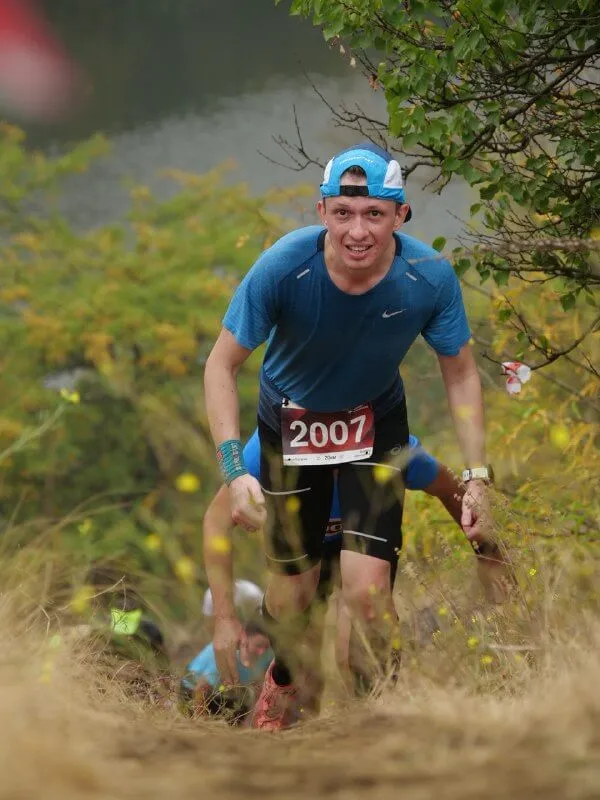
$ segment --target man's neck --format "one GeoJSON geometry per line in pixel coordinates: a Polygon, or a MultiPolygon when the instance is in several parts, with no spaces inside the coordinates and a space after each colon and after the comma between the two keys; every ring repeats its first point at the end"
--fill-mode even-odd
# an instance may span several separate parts
{"type": "Polygon", "coordinates": [[[396,242],[393,238],[380,262],[367,269],[360,269],[354,270],[349,268],[341,261],[337,257],[327,235],[324,246],[324,258],[326,267],[333,282],[340,290],[348,294],[357,295],[364,294],[380,282],[388,273],[392,265],[396,251],[396,242]]]}

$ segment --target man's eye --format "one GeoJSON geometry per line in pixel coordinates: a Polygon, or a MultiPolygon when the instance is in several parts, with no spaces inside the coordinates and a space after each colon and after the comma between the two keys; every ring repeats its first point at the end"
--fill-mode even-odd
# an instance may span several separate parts
{"type": "Polygon", "coordinates": [[[336,211],[336,215],[341,216],[345,216],[347,215],[347,211],[343,209],[339,209],[336,211]]]}
{"type": "Polygon", "coordinates": [[[377,217],[381,216],[381,212],[377,210],[373,210],[370,212],[372,217],[377,217]]]}

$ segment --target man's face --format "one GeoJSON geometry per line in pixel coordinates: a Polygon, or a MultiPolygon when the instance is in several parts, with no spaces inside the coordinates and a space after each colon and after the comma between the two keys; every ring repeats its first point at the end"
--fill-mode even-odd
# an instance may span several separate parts
{"type": "Polygon", "coordinates": [[[270,646],[269,639],[263,634],[256,633],[248,636],[248,658],[251,666],[253,665],[266,653],[270,646]]]}
{"type": "MultiPolygon", "coordinates": [[[[343,266],[352,271],[366,270],[378,266],[390,248],[394,232],[400,228],[408,211],[408,204],[399,205],[395,201],[359,196],[352,197],[340,196],[320,200],[317,209],[323,223],[328,229],[329,239],[335,254],[343,266]]],[[[342,185],[366,185],[366,178],[347,175],[342,177],[342,185]]]]}

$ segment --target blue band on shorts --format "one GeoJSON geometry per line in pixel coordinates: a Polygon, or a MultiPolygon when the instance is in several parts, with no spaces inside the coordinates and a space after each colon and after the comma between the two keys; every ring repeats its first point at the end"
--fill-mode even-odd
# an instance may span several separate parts
{"type": "MultiPolygon", "coordinates": [[[[406,468],[405,481],[407,489],[414,490],[423,490],[435,480],[439,473],[439,462],[421,446],[419,439],[411,434],[409,438],[409,445],[411,452],[411,457],[406,468]]],[[[246,468],[251,475],[259,480],[260,474],[260,443],[258,431],[256,428],[252,435],[244,447],[243,458],[246,468]]],[[[341,519],[341,510],[336,483],[334,487],[330,519],[341,519]]]]}

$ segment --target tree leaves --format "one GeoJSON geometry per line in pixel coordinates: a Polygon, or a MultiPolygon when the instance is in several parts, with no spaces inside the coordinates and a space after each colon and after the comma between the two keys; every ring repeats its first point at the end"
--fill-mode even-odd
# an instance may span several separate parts
{"type": "MultiPolygon", "coordinates": [[[[405,153],[418,155],[421,163],[438,168],[439,186],[455,175],[478,189],[480,202],[472,204],[472,216],[484,205],[486,214],[477,222],[479,242],[496,244],[504,255],[505,269],[493,275],[496,283],[504,285],[511,275],[527,278],[534,268],[550,281],[567,275],[581,286],[599,286],[600,275],[587,266],[597,257],[561,243],[583,238],[598,222],[597,194],[600,189],[600,130],[598,123],[596,72],[600,67],[600,25],[598,15],[581,11],[591,7],[590,0],[579,0],[575,6],[567,0],[557,0],[549,5],[541,0],[473,0],[442,6],[434,0],[411,1],[409,12],[402,4],[385,0],[304,0],[301,10],[317,24],[333,26],[350,46],[367,50],[378,64],[377,76],[387,98],[388,120],[382,120],[405,153]],[[547,224],[540,228],[538,215],[551,215],[547,224]],[[549,236],[556,240],[555,250],[547,244],[549,236]],[[498,199],[509,198],[508,205],[498,199]]],[[[360,116],[340,119],[368,135],[373,122],[360,116]]]]}
{"type": "MultiPolygon", "coordinates": [[[[111,493],[138,497],[161,484],[194,459],[196,470],[211,473],[212,449],[199,417],[201,358],[218,334],[222,315],[236,283],[268,241],[277,238],[287,227],[274,209],[287,207],[303,190],[272,191],[264,197],[252,198],[242,185],[224,185],[222,169],[204,175],[170,174],[179,187],[168,200],[159,203],[145,186],[133,188],[131,219],[78,234],[63,219],[25,216],[24,205],[34,192],[39,199],[90,160],[97,145],[87,143],[55,160],[29,153],[13,129],[0,131],[0,153],[11,153],[0,196],[17,200],[7,218],[6,234],[0,246],[3,274],[0,292],[0,352],[4,353],[0,379],[5,433],[30,427],[59,402],[58,388],[78,389],[81,403],[64,416],[45,440],[12,456],[12,463],[3,468],[0,499],[9,506],[22,493],[25,476],[28,487],[19,507],[24,515],[68,513],[84,498],[111,493]]],[[[242,407],[253,426],[255,395],[242,390],[242,407]]]]}

